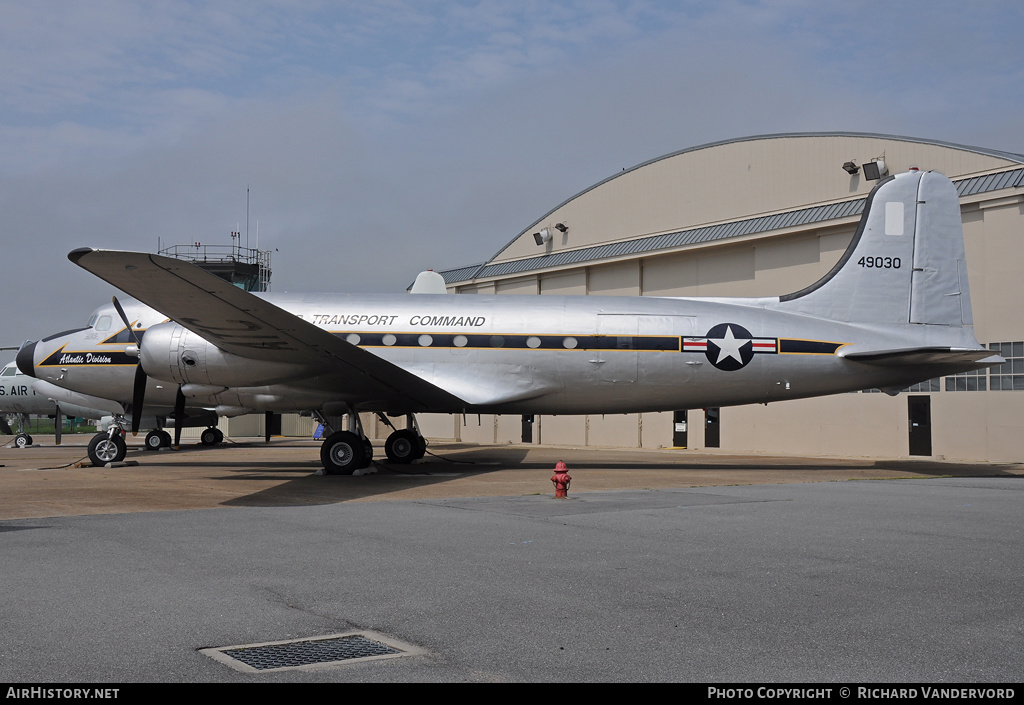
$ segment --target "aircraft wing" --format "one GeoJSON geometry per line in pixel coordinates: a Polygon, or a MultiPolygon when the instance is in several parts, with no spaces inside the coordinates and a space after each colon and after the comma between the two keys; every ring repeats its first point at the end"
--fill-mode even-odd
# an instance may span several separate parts
{"type": "Polygon", "coordinates": [[[405,401],[411,411],[424,408],[462,409],[466,403],[439,387],[288,312],[185,261],[153,254],[80,248],[68,254],[71,261],[201,336],[224,351],[244,358],[308,365],[312,374],[345,374],[349,381],[347,387],[358,391],[361,396],[405,401]]]}
{"type": "Polygon", "coordinates": [[[850,360],[878,366],[905,366],[967,364],[978,363],[978,367],[1000,364],[1005,360],[987,349],[960,349],[944,347],[916,347],[912,348],[864,351],[838,352],[839,356],[850,360]]]}

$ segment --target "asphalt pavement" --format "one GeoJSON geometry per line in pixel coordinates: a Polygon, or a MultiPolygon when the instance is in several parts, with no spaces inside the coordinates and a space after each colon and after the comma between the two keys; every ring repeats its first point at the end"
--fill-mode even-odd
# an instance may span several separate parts
{"type": "Polygon", "coordinates": [[[1020,466],[850,459],[779,458],[541,447],[437,445],[422,465],[378,466],[369,476],[317,476],[317,445],[304,441],[247,442],[222,448],[128,454],[138,465],[108,469],[73,467],[81,449],[72,441],[0,452],[0,681],[9,683],[266,682],[605,682],[1016,683],[1024,677],[1024,609],[1021,605],[1024,482],[1020,466]],[[321,637],[350,633],[399,646],[393,658],[359,659],[306,668],[247,672],[209,656],[203,649],[321,637]],[[554,499],[549,475],[560,458],[574,477],[567,499],[554,499]]]}

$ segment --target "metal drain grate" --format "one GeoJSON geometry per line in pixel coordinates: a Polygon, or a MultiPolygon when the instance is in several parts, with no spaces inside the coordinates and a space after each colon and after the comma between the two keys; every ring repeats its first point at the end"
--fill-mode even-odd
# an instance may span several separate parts
{"type": "Polygon", "coordinates": [[[248,672],[265,672],[273,670],[299,669],[384,658],[391,658],[423,652],[417,648],[402,644],[374,633],[362,632],[358,633],[338,634],[288,641],[204,649],[202,652],[231,667],[248,672]]]}

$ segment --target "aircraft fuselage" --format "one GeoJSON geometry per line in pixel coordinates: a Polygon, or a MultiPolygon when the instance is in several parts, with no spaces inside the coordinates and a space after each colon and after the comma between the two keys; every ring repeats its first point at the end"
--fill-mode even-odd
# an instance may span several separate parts
{"type": "MultiPolygon", "coordinates": [[[[909,383],[906,368],[879,368],[844,359],[836,353],[849,346],[900,347],[905,337],[927,338],[930,326],[908,324],[905,332],[890,327],[839,323],[773,309],[778,299],[711,299],[575,296],[522,297],[475,295],[266,295],[261,298],[456,395],[466,404],[420,410],[444,412],[529,413],[556,414],[641,412],[767,402],[909,383]]],[[[281,411],[319,408],[326,403],[346,402],[358,409],[401,412],[397,399],[364,398],[357,375],[342,369],[305,374],[300,366],[285,367],[223,353],[175,322],[147,326],[144,350],[161,361],[144,360],[148,375],[147,405],[170,407],[179,384],[193,404],[281,411]],[[337,393],[339,388],[352,388],[351,396],[337,393]]],[[[136,358],[124,352],[126,345],[85,330],[51,342],[47,350],[37,350],[37,375],[83,392],[129,400],[136,358]]],[[[241,325],[236,342],[258,349],[261,340],[241,325]]],[[[127,315],[142,320],[144,306],[136,303],[127,315]]],[[[923,379],[943,372],[933,366],[921,374],[923,379]]],[[[965,331],[964,345],[971,345],[973,338],[965,331]]],[[[164,319],[153,311],[147,320],[164,319]]],[[[948,345],[949,329],[940,332],[948,345]]]]}

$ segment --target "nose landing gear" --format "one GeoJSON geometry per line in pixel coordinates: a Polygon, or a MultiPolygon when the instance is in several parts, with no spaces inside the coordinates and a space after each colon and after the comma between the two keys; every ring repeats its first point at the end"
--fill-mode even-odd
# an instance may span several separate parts
{"type": "Polygon", "coordinates": [[[110,463],[122,462],[125,458],[127,449],[124,437],[124,431],[116,421],[110,427],[108,431],[96,434],[91,440],[88,446],[88,457],[94,466],[100,467],[110,463]]]}

